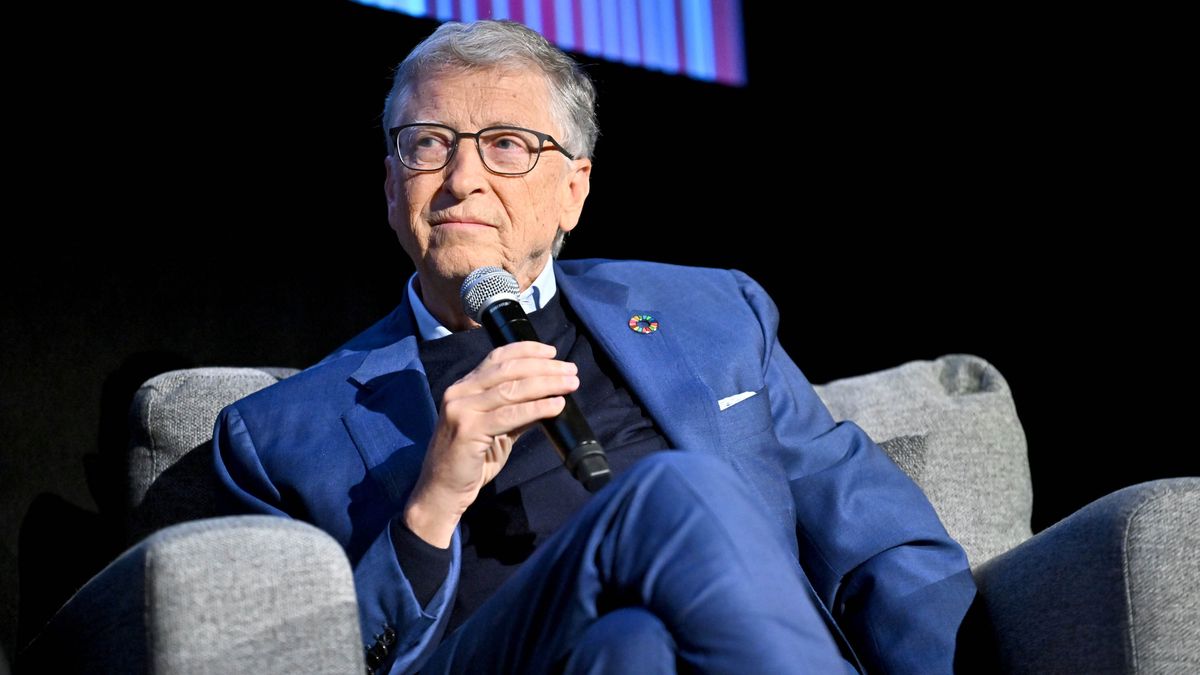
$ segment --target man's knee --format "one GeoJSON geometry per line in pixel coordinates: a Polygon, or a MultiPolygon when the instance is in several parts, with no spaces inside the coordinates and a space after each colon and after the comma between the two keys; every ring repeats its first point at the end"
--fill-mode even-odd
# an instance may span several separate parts
{"type": "Polygon", "coordinates": [[[690,450],[666,450],[653,453],[640,460],[628,470],[633,473],[640,473],[644,479],[650,475],[669,474],[695,476],[702,478],[711,478],[719,480],[726,480],[737,476],[736,471],[725,460],[708,453],[690,450]]]}
{"type": "Polygon", "coordinates": [[[617,480],[624,484],[616,488],[624,496],[619,499],[631,499],[639,505],[637,517],[648,517],[652,523],[666,522],[671,528],[679,525],[670,514],[677,514],[682,510],[691,514],[709,513],[711,525],[733,532],[738,540],[745,536],[776,539],[787,549],[791,549],[785,535],[771,515],[772,511],[765,497],[732,465],[722,457],[709,453],[687,450],[669,450],[654,453],[640,460],[617,480]]]}
{"type": "Polygon", "coordinates": [[[725,460],[709,453],[687,450],[669,450],[654,453],[642,459],[629,469],[630,476],[625,480],[645,488],[653,486],[669,494],[687,493],[688,500],[711,501],[721,505],[725,504],[724,497],[731,490],[738,491],[747,496],[752,493],[748,481],[742,476],[725,460]]]}
{"type": "Polygon", "coordinates": [[[563,669],[564,673],[593,675],[601,673],[675,673],[676,644],[669,630],[657,616],[645,607],[622,607],[605,614],[592,623],[577,642],[563,669]]]}

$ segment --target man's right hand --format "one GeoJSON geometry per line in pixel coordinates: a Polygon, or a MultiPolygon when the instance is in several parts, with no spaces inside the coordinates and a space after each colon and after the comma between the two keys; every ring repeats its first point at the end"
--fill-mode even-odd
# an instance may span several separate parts
{"type": "Polygon", "coordinates": [[[556,416],[565,406],[565,395],[578,388],[577,367],[572,363],[554,359],[555,347],[537,342],[523,341],[495,348],[469,373],[446,390],[441,405],[439,417],[424,459],[420,476],[408,501],[403,516],[409,529],[429,543],[444,548],[449,546],[454,529],[465,510],[475,501],[481,488],[494,478],[503,467],[517,438],[540,421],[556,416]]]}

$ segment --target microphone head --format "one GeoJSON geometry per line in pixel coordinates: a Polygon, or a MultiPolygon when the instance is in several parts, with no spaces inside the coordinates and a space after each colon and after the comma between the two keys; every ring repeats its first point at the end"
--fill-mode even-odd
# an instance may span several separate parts
{"type": "Polygon", "coordinates": [[[515,277],[502,268],[494,266],[486,266],[475,269],[467,276],[462,285],[460,291],[464,312],[477,323],[482,323],[481,316],[483,310],[498,300],[509,299],[519,302],[520,287],[515,277]]]}

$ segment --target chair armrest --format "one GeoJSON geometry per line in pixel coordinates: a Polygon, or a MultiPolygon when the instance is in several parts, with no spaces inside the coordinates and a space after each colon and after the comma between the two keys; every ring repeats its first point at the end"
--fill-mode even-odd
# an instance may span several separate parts
{"type": "Polygon", "coordinates": [[[1001,665],[1005,672],[1200,672],[1200,478],[1179,478],[1154,481],[1132,486],[1104,496],[1017,547],[977,567],[975,575],[985,607],[996,636],[1001,665]]]}
{"type": "Polygon", "coordinates": [[[352,570],[340,545],[326,533],[304,522],[252,514],[192,521],[165,528],[132,547],[93,578],[66,603],[18,657],[17,672],[330,672],[361,673],[365,668],[352,570]]]}

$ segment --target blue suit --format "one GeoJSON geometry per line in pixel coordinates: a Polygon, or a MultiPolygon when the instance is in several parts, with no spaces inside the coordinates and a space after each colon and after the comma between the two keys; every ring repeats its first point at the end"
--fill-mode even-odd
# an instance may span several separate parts
{"type": "MultiPolygon", "coordinates": [[[[673,447],[718,457],[745,480],[767,516],[773,536],[798,560],[828,628],[870,672],[950,672],[957,633],[975,591],[964,551],[948,535],[922,492],[854,422],[835,422],[811,385],[777,341],[778,309],[761,287],[743,272],[631,261],[575,260],[554,262],[558,288],[592,337],[595,347],[606,352],[673,447]],[[629,318],[644,313],[658,320],[659,329],[649,335],[629,330],[629,318]],[[746,392],[755,393],[722,410],[717,401],[746,392]]],[[[388,522],[402,510],[420,472],[424,452],[436,421],[436,409],[418,353],[416,326],[407,299],[390,314],[311,368],[230,405],[219,414],[214,433],[214,457],[228,512],[276,514],[312,522],[341,542],[353,567],[364,639],[391,630],[390,673],[411,672],[423,665],[440,642],[459,576],[461,543],[455,532],[448,578],[426,607],[420,607],[394,553],[388,522]]],[[[496,478],[499,491],[548,467],[509,463],[496,478]]]]}

